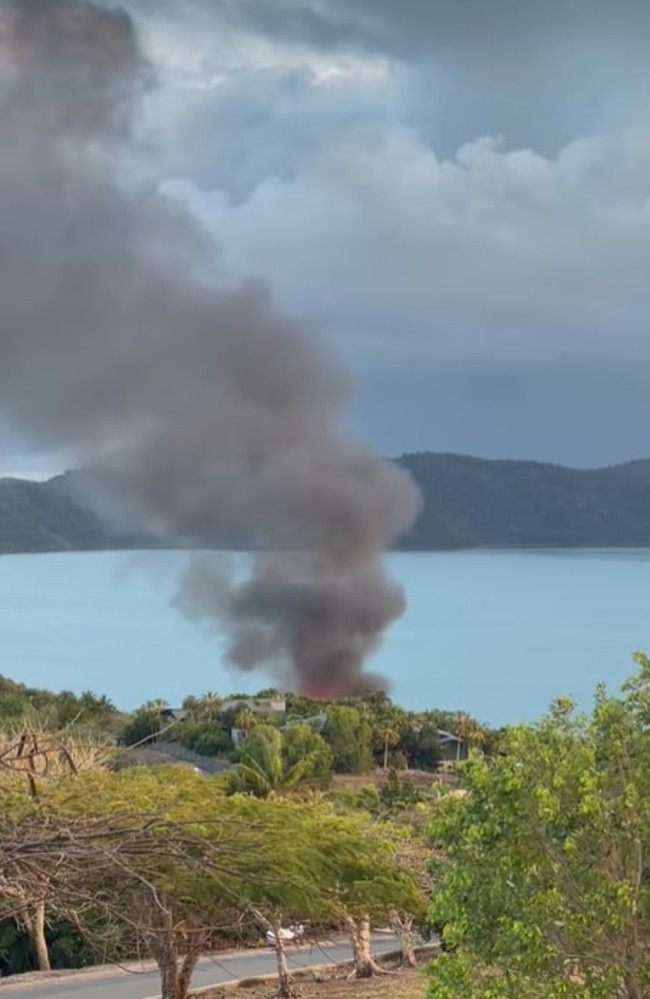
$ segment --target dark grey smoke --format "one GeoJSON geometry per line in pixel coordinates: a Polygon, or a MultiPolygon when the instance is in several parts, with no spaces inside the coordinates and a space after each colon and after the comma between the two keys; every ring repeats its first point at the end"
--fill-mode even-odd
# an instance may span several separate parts
{"type": "Polygon", "coordinates": [[[155,81],[139,47],[132,20],[122,11],[69,0],[0,0],[0,401],[6,417],[41,445],[56,447],[119,483],[120,505],[171,543],[197,547],[217,536],[251,540],[263,552],[253,558],[245,577],[234,580],[198,556],[185,581],[181,601],[188,611],[215,616],[230,629],[230,661],[240,668],[272,667],[282,680],[315,693],[348,695],[378,682],[362,672],[364,660],[403,608],[403,594],[383,573],[382,550],[413,518],[417,500],[410,480],[342,431],[341,414],[350,390],[345,377],[299,328],[274,310],[264,287],[254,282],[235,290],[220,286],[216,251],[182,210],[155,194],[126,190],[128,154],[136,138],[139,95],[155,81]]]}

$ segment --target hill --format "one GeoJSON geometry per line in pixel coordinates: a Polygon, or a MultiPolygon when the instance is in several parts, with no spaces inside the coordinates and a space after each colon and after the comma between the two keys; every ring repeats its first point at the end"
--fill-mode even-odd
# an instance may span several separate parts
{"type": "Polygon", "coordinates": [[[117,526],[94,508],[82,490],[78,473],[65,473],[43,483],[13,478],[0,479],[0,554],[142,547],[151,546],[152,540],[143,533],[117,526]]]}
{"type": "Polygon", "coordinates": [[[401,456],[397,461],[417,481],[423,496],[423,509],[417,522],[398,547],[410,550],[424,550],[465,547],[650,545],[650,459],[592,470],[580,470],[531,461],[489,460],[457,455],[425,452],[401,456]]]}
{"type": "MultiPolygon", "coordinates": [[[[395,462],[408,471],[421,488],[424,508],[412,530],[396,545],[400,550],[430,550],[474,547],[650,545],[650,459],[592,470],[582,470],[531,461],[491,460],[451,454],[423,452],[401,456],[395,462]]],[[[150,547],[157,542],[148,533],[118,526],[94,509],[81,488],[82,478],[78,473],[67,473],[44,482],[0,478],[0,553],[150,547]]],[[[237,542],[225,535],[205,539],[207,547],[233,547],[237,542]]]]}

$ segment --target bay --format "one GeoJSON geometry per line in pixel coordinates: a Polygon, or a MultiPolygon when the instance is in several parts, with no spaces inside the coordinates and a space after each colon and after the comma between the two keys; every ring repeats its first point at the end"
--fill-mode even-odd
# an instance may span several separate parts
{"type": "MultiPolygon", "coordinates": [[[[603,680],[615,689],[633,669],[630,657],[634,649],[650,650],[650,549],[538,549],[389,555],[389,570],[405,589],[409,610],[388,632],[382,647],[367,666],[389,677],[393,699],[407,708],[463,709],[492,725],[539,718],[553,697],[567,692],[588,708],[596,683],[603,680]]],[[[185,559],[182,552],[110,552],[3,556],[0,560],[0,673],[29,685],[107,694],[119,707],[130,708],[157,696],[176,706],[188,692],[254,692],[274,682],[270,674],[233,672],[224,665],[222,637],[215,629],[186,618],[173,603],[176,583],[185,559]]]]}

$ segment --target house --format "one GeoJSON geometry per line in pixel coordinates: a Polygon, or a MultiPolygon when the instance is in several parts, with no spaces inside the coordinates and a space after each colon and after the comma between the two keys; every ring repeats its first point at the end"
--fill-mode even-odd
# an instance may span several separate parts
{"type": "Polygon", "coordinates": [[[281,726],[281,731],[286,731],[297,725],[304,724],[312,728],[319,733],[322,731],[327,721],[327,714],[324,712],[319,712],[318,714],[302,718],[295,718],[287,722],[281,726]]]}
{"type": "Polygon", "coordinates": [[[160,710],[160,717],[170,721],[183,721],[188,717],[189,713],[187,710],[180,708],[172,708],[168,707],[160,710]]]}
{"type": "MultiPolygon", "coordinates": [[[[286,698],[281,696],[267,698],[245,697],[236,697],[223,701],[219,706],[219,714],[223,716],[230,713],[236,717],[240,712],[249,712],[253,715],[278,721],[286,714],[286,698]]],[[[173,722],[180,722],[192,716],[192,711],[180,708],[173,708],[167,707],[160,710],[161,718],[173,722]]],[[[231,727],[231,739],[236,747],[248,734],[248,730],[244,726],[231,727]]]]}
{"type": "Polygon", "coordinates": [[[457,762],[468,759],[468,746],[466,742],[462,737],[444,730],[437,729],[437,733],[439,741],[441,762],[457,762]]]}
{"type": "Polygon", "coordinates": [[[225,714],[229,712],[238,712],[243,710],[247,710],[256,715],[283,716],[286,712],[286,698],[281,696],[276,697],[264,698],[232,698],[223,702],[220,706],[220,713],[225,714]]]}
{"type": "MultiPolygon", "coordinates": [[[[286,698],[279,696],[266,698],[232,698],[222,704],[220,710],[221,715],[229,713],[233,714],[235,719],[242,713],[248,712],[252,715],[271,720],[278,721],[286,714],[286,698]]],[[[249,726],[232,726],[230,732],[233,744],[236,748],[249,734],[249,726]]]]}

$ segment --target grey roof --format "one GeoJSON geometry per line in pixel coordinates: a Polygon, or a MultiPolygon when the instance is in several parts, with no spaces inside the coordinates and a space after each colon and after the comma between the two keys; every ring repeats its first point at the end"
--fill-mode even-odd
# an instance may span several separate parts
{"type": "Polygon", "coordinates": [[[450,742],[454,742],[461,743],[464,741],[462,737],[444,730],[437,729],[437,733],[441,743],[450,742]]]}

